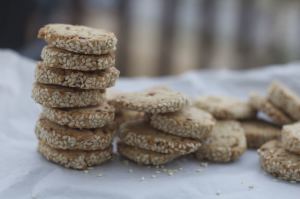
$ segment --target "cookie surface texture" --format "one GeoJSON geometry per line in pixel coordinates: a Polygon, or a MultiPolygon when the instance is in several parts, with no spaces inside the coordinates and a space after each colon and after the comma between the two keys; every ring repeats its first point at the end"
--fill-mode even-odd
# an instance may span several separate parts
{"type": "Polygon", "coordinates": [[[282,141],[282,145],[285,149],[289,151],[297,154],[300,155],[300,124],[299,122],[297,123],[283,126],[282,133],[282,137],[281,135],[282,141]]]}

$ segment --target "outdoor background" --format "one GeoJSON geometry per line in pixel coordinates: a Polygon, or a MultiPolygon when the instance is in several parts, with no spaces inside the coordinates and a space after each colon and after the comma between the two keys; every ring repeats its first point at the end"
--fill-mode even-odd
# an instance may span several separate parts
{"type": "Polygon", "coordinates": [[[61,23],[81,24],[93,27],[107,29],[115,32],[119,40],[117,56],[117,66],[121,71],[121,76],[155,76],[176,74],[195,69],[217,69],[221,68],[242,69],[262,67],[267,65],[285,63],[300,60],[300,47],[298,38],[300,34],[300,1],[296,0],[184,0],[60,0],[9,0],[1,1],[0,12],[0,48],[9,48],[15,50],[24,55],[34,59],[39,59],[40,51],[45,44],[41,41],[36,39],[38,29],[45,24],[52,22],[61,23]]]}

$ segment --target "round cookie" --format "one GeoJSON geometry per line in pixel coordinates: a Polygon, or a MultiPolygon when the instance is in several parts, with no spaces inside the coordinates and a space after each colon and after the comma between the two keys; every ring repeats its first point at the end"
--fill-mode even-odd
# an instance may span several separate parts
{"type": "Polygon", "coordinates": [[[95,55],[87,55],[79,54],[56,48],[55,47],[45,46],[42,51],[41,53],[41,57],[43,61],[43,62],[47,67],[51,67],[65,69],[85,71],[90,71],[101,70],[109,68],[115,66],[115,55],[113,54],[95,55]]]}
{"type": "Polygon", "coordinates": [[[196,153],[196,158],[200,160],[206,160],[214,162],[228,162],[233,161],[239,158],[245,151],[247,147],[245,133],[239,122],[228,120],[223,121],[218,121],[209,135],[205,143],[202,143],[202,145],[196,153]]]}
{"type": "Polygon", "coordinates": [[[42,142],[39,142],[38,149],[38,150],[41,154],[43,156],[48,160],[63,166],[67,168],[78,169],[82,170],[92,166],[95,166],[103,163],[111,159],[112,157],[112,148],[111,146],[106,149],[102,150],[89,151],[75,150],[67,150],[57,149],[53,148],[42,142]]]}
{"type": "Polygon", "coordinates": [[[284,180],[291,181],[296,181],[300,182],[300,156],[289,152],[285,150],[280,142],[281,141],[273,140],[264,144],[258,151],[260,158],[260,162],[261,166],[265,171],[274,176],[284,180]]]}
{"type": "Polygon", "coordinates": [[[241,101],[238,99],[230,97],[222,96],[202,96],[195,100],[195,106],[206,111],[207,111],[212,114],[215,118],[220,119],[247,119],[254,118],[256,114],[256,111],[246,102],[241,101]]]}
{"type": "Polygon", "coordinates": [[[273,82],[269,88],[268,93],[268,100],[277,107],[282,110],[291,118],[297,121],[300,120],[300,97],[294,92],[290,89],[288,88],[284,85],[278,82],[273,82]]]}
{"type": "Polygon", "coordinates": [[[300,124],[298,121],[297,123],[283,126],[281,140],[282,138],[282,146],[287,150],[293,153],[300,155],[300,124]]]}
{"type": "Polygon", "coordinates": [[[42,117],[37,122],[35,130],[35,134],[40,141],[42,141],[51,147],[58,149],[83,150],[101,150],[106,148],[110,146],[112,141],[115,129],[110,126],[106,126],[101,128],[91,129],[82,129],[80,130],[59,125],[47,119],[42,117]]]}
{"type": "Polygon", "coordinates": [[[173,160],[179,156],[178,154],[165,154],[151,151],[142,149],[137,147],[127,145],[123,143],[119,142],[118,145],[118,152],[123,156],[139,164],[148,165],[160,165],[165,164],[173,160]]]}
{"type": "Polygon", "coordinates": [[[215,123],[215,119],[209,113],[194,107],[188,107],[183,108],[185,109],[172,113],[155,114],[150,117],[150,124],[155,128],[171,134],[176,135],[182,137],[186,137],[193,138],[201,140],[205,139],[211,131],[215,123]]]}
{"type": "Polygon", "coordinates": [[[91,106],[99,104],[103,102],[105,97],[105,90],[85,90],[65,87],[52,85],[47,85],[38,83],[34,83],[32,93],[32,98],[38,103],[44,106],[49,107],[66,108],[91,106]]]}
{"type": "Polygon", "coordinates": [[[250,96],[250,103],[252,107],[264,113],[271,118],[273,122],[279,125],[281,125],[288,124],[293,122],[291,118],[289,118],[286,114],[271,103],[265,98],[258,95],[259,94],[253,93],[250,96]]]}
{"type": "Polygon", "coordinates": [[[43,39],[47,42],[49,46],[52,46],[76,53],[87,54],[96,54],[94,55],[106,54],[115,51],[116,49],[117,40],[114,34],[105,30],[92,28],[84,26],[73,25],[63,24],[48,24],[40,29],[38,33],[38,38],[43,39]]]}
{"type": "Polygon", "coordinates": [[[281,130],[279,127],[272,124],[271,123],[260,120],[249,120],[245,121],[240,122],[245,132],[247,142],[247,146],[248,148],[257,149],[267,142],[274,139],[278,139],[279,138],[281,134],[281,130]]]}
{"type": "Polygon", "coordinates": [[[188,154],[193,152],[197,150],[201,145],[199,141],[192,139],[188,138],[184,138],[168,134],[156,129],[152,128],[148,123],[143,120],[138,120],[136,121],[132,121],[126,122],[121,125],[119,130],[120,134],[120,138],[122,142],[128,145],[133,146],[147,150],[154,151],[160,153],[167,153],[188,154]]]}
{"type": "Polygon", "coordinates": [[[105,102],[97,106],[86,107],[78,108],[53,108],[43,107],[43,113],[42,111],[43,116],[55,123],[62,125],[65,125],[72,128],[80,128],[78,129],[87,128],[99,128],[111,122],[113,122],[115,113],[115,108],[110,105],[109,105],[105,102]]]}
{"type": "Polygon", "coordinates": [[[56,85],[84,89],[104,89],[113,86],[118,78],[120,73],[116,68],[112,67],[100,71],[86,72],[53,68],[46,67],[43,62],[38,62],[35,72],[35,79],[37,83],[56,85]]]}
{"type": "Polygon", "coordinates": [[[139,92],[126,93],[120,94],[116,94],[112,100],[111,98],[111,103],[118,109],[126,109],[135,111],[139,111],[149,113],[159,113],[174,112],[180,110],[188,104],[188,99],[182,94],[178,92],[162,87],[154,88],[139,92]]]}

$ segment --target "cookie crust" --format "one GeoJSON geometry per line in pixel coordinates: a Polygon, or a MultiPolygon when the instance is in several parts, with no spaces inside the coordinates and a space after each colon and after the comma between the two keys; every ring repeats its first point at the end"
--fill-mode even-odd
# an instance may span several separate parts
{"type": "Polygon", "coordinates": [[[39,142],[38,149],[38,150],[42,156],[44,156],[47,160],[68,168],[76,169],[81,170],[86,169],[89,167],[99,165],[111,159],[112,157],[112,147],[110,146],[109,148],[102,150],[91,151],[75,150],[67,150],[57,149],[53,148],[42,142],[39,142]]]}
{"type": "Polygon", "coordinates": [[[87,72],[78,71],[61,69],[57,68],[52,68],[46,67],[43,62],[38,62],[35,72],[35,81],[43,84],[47,84],[63,86],[74,88],[87,89],[103,89],[114,86],[115,83],[119,76],[120,72],[116,68],[112,67],[101,71],[87,72]]]}
{"type": "Polygon", "coordinates": [[[282,137],[281,135],[282,141],[282,146],[287,150],[290,152],[300,155],[300,124],[298,121],[297,123],[283,126],[282,133],[282,137]]]}
{"type": "Polygon", "coordinates": [[[64,49],[72,52],[86,54],[93,54],[97,55],[110,53],[115,51],[116,49],[117,40],[114,34],[105,30],[92,28],[84,26],[71,25],[65,24],[48,24],[40,29],[38,33],[38,38],[43,39],[47,42],[49,46],[54,46],[58,48],[64,49]]]}
{"type": "Polygon", "coordinates": [[[105,90],[87,90],[71,88],[64,87],[51,85],[47,85],[38,83],[33,84],[32,97],[37,103],[47,107],[61,108],[82,107],[91,106],[99,104],[103,102],[105,97],[105,90]]]}

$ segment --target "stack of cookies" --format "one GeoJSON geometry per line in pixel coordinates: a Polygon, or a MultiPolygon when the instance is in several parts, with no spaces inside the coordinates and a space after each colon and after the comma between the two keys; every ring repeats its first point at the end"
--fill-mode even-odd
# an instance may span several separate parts
{"type": "Polygon", "coordinates": [[[153,165],[160,165],[169,162],[178,157],[194,152],[199,149],[206,138],[211,131],[215,123],[214,118],[208,113],[188,106],[188,100],[185,96],[178,92],[173,91],[167,88],[157,87],[140,92],[126,93],[116,95],[112,102],[117,109],[124,109],[146,113],[141,118],[123,123],[120,127],[119,132],[120,141],[118,144],[118,152],[125,157],[140,164],[153,165]]]}
{"type": "Polygon", "coordinates": [[[35,132],[39,141],[38,151],[49,160],[69,168],[82,169],[99,164],[108,160],[112,157],[112,147],[111,145],[115,128],[111,124],[114,119],[114,108],[108,104],[105,95],[105,89],[114,85],[119,76],[119,71],[114,67],[115,63],[116,38],[113,33],[103,30],[95,29],[83,26],[77,26],[62,24],[49,24],[39,30],[38,37],[45,40],[49,44],[43,48],[41,56],[43,61],[38,62],[35,73],[35,81],[32,92],[32,96],[35,101],[43,106],[42,114],[37,122],[35,132]]]}
{"type": "MultiPolygon", "coordinates": [[[[265,112],[272,118],[274,122],[278,122],[278,124],[285,124],[282,129],[281,134],[281,140],[274,140],[270,141],[265,144],[258,150],[260,157],[260,162],[263,169],[267,172],[276,177],[286,180],[294,182],[296,181],[300,182],[300,122],[299,124],[300,116],[300,97],[294,92],[290,89],[285,86],[281,83],[273,82],[269,88],[268,94],[264,102],[258,103],[253,103],[262,109],[260,110],[265,112]],[[293,124],[287,124],[287,123],[298,121],[293,124]]],[[[254,97],[251,98],[254,100],[254,97]]]]}
{"type": "Polygon", "coordinates": [[[224,96],[202,96],[194,101],[194,106],[198,108],[206,111],[212,114],[217,120],[216,124],[213,129],[211,133],[208,137],[205,143],[199,149],[195,154],[197,159],[202,160],[207,160],[213,162],[228,162],[233,161],[239,158],[245,151],[247,147],[247,143],[244,130],[241,125],[239,121],[244,120],[255,117],[255,110],[246,102],[244,102],[236,98],[224,96]]]}

